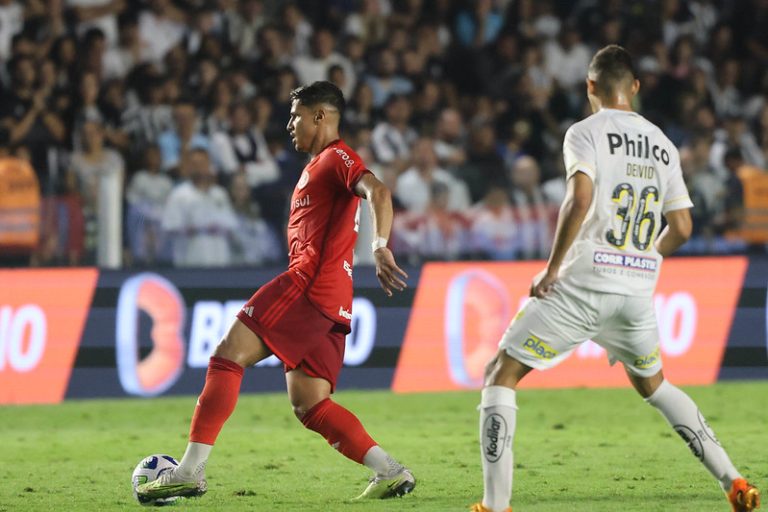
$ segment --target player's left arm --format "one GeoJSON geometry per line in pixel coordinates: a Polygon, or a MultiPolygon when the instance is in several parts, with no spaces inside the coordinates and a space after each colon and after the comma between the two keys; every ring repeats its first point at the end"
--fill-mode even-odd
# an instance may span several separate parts
{"type": "Polygon", "coordinates": [[[382,288],[388,296],[392,296],[393,290],[401,291],[407,286],[403,279],[408,277],[406,273],[397,266],[393,254],[386,246],[391,232],[393,217],[391,194],[388,188],[371,173],[365,172],[357,182],[354,187],[355,194],[368,201],[374,228],[374,242],[372,248],[376,266],[376,274],[382,288]]]}
{"type": "Polygon", "coordinates": [[[531,289],[531,296],[542,297],[549,293],[557,278],[562,263],[566,254],[577,236],[592,202],[593,186],[592,179],[586,174],[582,172],[576,172],[568,179],[566,194],[559,213],[553,247],[544,273],[535,279],[531,289]]]}

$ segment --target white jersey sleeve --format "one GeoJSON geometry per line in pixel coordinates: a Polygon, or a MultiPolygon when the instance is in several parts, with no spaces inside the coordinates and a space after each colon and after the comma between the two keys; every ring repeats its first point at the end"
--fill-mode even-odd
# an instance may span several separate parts
{"type": "Polygon", "coordinates": [[[583,125],[575,124],[569,128],[565,135],[563,146],[563,153],[567,180],[577,172],[581,172],[587,175],[594,183],[595,179],[596,158],[595,157],[595,144],[591,140],[590,133],[583,129],[583,125]]]}
{"type": "Polygon", "coordinates": [[[679,153],[676,148],[673,148],[672,154],[671,170],[667,184],[667,191],[662,210],[664,214],[675,210],[694,207],[684,181],[680,162],[679,153]]]}

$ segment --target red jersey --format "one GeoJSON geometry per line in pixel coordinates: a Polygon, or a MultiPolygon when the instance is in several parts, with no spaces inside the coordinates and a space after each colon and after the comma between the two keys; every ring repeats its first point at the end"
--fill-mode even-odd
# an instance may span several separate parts
{"type": "Polygon", "coordinates": [[[368,171],[359,156],[341,140],[336,140],[315,155],[303,170],[292,196],[287,231],[289,254],[289,269],[298,272],[306,296],[325,316],[349,328],[351,321],[351,309],[353,294],[352,277],[353,251],[359,227],[360,199],[353,190],[358,180],[368,171]]]}

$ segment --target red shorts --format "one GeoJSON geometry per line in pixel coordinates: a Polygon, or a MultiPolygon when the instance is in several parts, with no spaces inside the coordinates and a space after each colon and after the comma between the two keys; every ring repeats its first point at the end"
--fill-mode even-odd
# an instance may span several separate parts
{"type": "Polygon", "coordinates": [[[268,348],[284,363],[286,372],[301,367],[308,375],[325,379],[330,383],[333,392],[343,362],[346,331],[344,326],[333,321],[321,313],[305,296],[302,289],[296,282],[292,272],[288,271],[281,274],[257,290],[237,315],[239,320],[261,338],[268,348]]]}

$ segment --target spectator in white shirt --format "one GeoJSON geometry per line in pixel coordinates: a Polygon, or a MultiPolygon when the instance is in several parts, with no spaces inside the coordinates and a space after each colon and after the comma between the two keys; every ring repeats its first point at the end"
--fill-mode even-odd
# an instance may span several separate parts
{"type": "Polygon", "coordinates": [[[14,0],[0,0],[0,61],[6,62],[11,56],[11,43],[14,35],[20,33],[23,28],[24,22],[24,9],[20,3],[14,0]]]}
{"type": "Polygon", "coordinates": [[[327,80],[329,70],[332,65],[338,65],[342,67],[348,82],[346,94],[351,94],[355,87],[355,76],[353,68],[349,60],[335,50],[335,39],[332,33],[327,29],[320,29],[312,35],[312,52],[308,55],[299,55],[294,58],[292,65],[302,85],[310,84],[316,81],[327,80]]]}
{"type": "Polygon", "coordinates": [[[413,165],[397,178],[396,195],[409,212],[423,213],[430,204],[433,184],[439,184],[444,185],[448,191],[446,206],[447,210],[452,212],[463,211],[469,208],[470,204],[469,192],[465,184],[455,178],[445,170],[439,167],[433,145],[434,141],[429,138],[421,138],[414,144],[412,152],[413,165]]]}
{"type": "Polygon", "coordinates": [[[186,18],[184,12],[175,7],[170,0],[150,0],[149,9],[141,12],[139,16],[139,32],[142,43],[147,47],[147,59],[160,62],[168,51],[182,40],[186,27],[186,18]]]}
{"type": "Polygon", "coordinates": [[[212,136],[212,156],[220,171],[231,177],[239,172],[245,176],[247,184],[251,189],[277,181],[279,177],[279,169],[270,152],[263,134],[254,126],[251,113],[245,104],[237,103],[230,110],[231,127],[229,131],[219,131],[212,136]]]}
{"type": "Polygon", "coordinates": [[[127,217],[128,227],[127,231],[130,250],[135,263],[144,264],[152,264],[165,259],[165,246],[161,230],[163,210],[173,187],[173,182],[166,174],[162,173],[160,150],[156,145],[151,145],[144,151],[144,167],[133,175],[127,190],[126,198],[128,206],[127,217]]]}
{"type": "Polygon", "coordinates": [[[492,186],[484,198],[478,205],[472,215],[472,222],[470,230],[471,247],[473,251],[484,257],[496,260],[508,260],[517,258],[519,251],[519,237],[516,218],[507,193],[502,187],[492,186]]]}
{"type": "Polygon", "coordinates": [[[391,96],[385,107],[385,120],[378,123],[372,133],[372,150],[377,161],[384,164],[391,165],[399,170],[404,169],[410,157],[410,147],[417,137],[417,133],[409,124],[412,113],[411,103],[403,96],[391,96]]]}
{"type": "Polygon", "coordinates": [[[554,224],[558,207],[548,201],[542,190],[540,183],[540,169],[536,160],[529,156],[520,156],[512,165],[510,172],[510,180],[512,185],[511,196],[519,237],[520,256],[525,259],[544,258],[548,255],[551,246],[554,224]]]}
{"type": "Polygon", "coordinates": [[[590,49],[581,41],[581,37],[577,28],[573,26],[566,26],[557,40],[552,40],[546,43],[543,50],[546,71],[552,77],[565,89],[569,89],[575,86],[582,86],[586,77],[586,70],[592,57],[590,49]]]}
{"type": "Polygon", "coordinates": [[[278,261],[283,254],[282,247],[275,231],[261,216],[259,204],[252,199],[244,174],[238,174],[233,177],[229,187],[238,227],[233,233],[232,240],[232,264],[237,265],[256,266],[278,261]]]}
{"type": "Polygon", "coordinates": [[[162,225],[166,235],[170,237],[172,242],[172,257],[174,265],[180,267],[219,267],[231,265],[230,237],[237,226],[237,221],[228,195],[225,189],[216,184],[208,153],[202,149],[192,149],[183,156],[182,163],[185,172],[190,178],[174,188],[169,197],[164,210],[162,225]]]}

